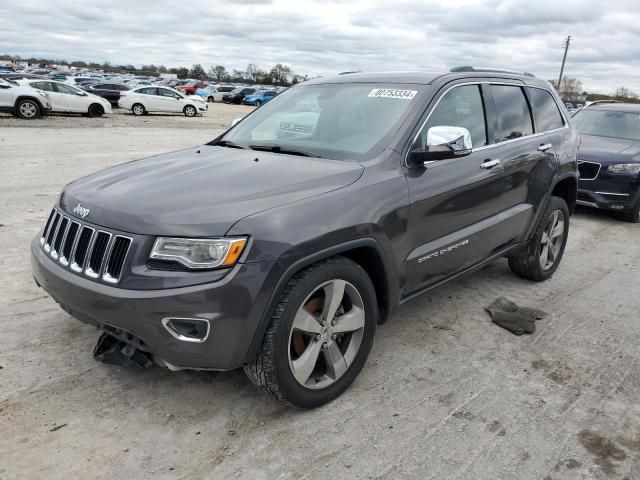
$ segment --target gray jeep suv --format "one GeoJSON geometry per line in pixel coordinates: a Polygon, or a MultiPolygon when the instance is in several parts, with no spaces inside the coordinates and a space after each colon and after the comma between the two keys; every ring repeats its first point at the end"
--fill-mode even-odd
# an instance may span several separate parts
{"type": "Polygon", "coordinates": [[[578,138],[558,97],[548,83],[526,74],[461,67],[442,74],[352,74],[314,80],[294,86],[255,111],[207,145],[119,165],[75,181],[65,187],[42,232],[34,240],[31,247],[34,278],[69,314],[109,333],[126,354],[141,353],[166,368],[223,370],[243,367],[252,381],[276,399],[304,408],[319,406],[344,392],[364,366],[378,325],[388,318],[398,304],[504,256],[515,274],[538,282],[549,278],[559,265],[567,239],[570,215],[576,202],[578,138]],[[306,131],[285,137],[280,130],[282,118],[296,118],[306,131]]]}

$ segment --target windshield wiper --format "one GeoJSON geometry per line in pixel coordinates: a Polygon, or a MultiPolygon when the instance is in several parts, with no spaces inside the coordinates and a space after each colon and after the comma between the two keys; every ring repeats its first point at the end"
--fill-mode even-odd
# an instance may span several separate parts
{"type": "Polygon", "coordinates": [[[214,143],[212,144],[215,146],[227,147],[228,148],[246,149],[246,147],[244,147],[238,144],[228,140],[221,140],[214,143]]]}
{"type": "Polygon", "coordinates": [[[253,150],[266,151],[276,153],[294,155],[301,156],[318,158],[322,158],[321,156],[307,151],[295,149],[284,147],[277,145],[258,145],[252,144],[248,146],[253,150]]]}

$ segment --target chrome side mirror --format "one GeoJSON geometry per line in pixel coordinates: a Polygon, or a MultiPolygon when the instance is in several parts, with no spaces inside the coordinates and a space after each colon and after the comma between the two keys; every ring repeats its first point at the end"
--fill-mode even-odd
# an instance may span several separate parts
{"type": "Polygon", "coordinates": [[[239,123],[242,119],[243,118],[236,118],[232,121],[231,126],[232,127],[233,127],[239,123]]]}
{"type": "Polygon", "coordinates": [[[437,126],[429,128],[427,132],[427,142],[424,148],[418,147],[411,151],[408,160],[409,167],[422,166],[427,162],[448,159],[469,155],[472,151],[472,142],[470,133],[465,127],[447,126],[437,126]]]}

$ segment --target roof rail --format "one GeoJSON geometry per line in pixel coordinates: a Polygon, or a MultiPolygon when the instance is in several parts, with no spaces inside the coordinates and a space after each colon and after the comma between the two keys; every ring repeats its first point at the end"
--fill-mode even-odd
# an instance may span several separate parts
{"type": "Polygon", "coordinates": [[[603,100],[598,100],[587,103],[585,103],[584,108],[586,108],[593,105],[601,104],[620,103],[624,103],[622,102],[617,100],[611,99],[605,100],[607,99],[603,100]]]}
{"type": "Polygon", "coordinates": [[[527,72],[520,72],[511,70],[494,68],[477,67],[469,66],[457,66],[450,69],[450,72],[454,73],[459,72],[490,72],[512,74],[525,76],[535,78],[534,74],[527,72]]]}

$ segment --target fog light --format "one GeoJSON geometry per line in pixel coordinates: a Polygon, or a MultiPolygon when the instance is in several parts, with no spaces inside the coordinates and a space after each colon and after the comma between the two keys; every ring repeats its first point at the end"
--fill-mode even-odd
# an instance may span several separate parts
{"type": "Polygon", "coordinates": [[[210,327],[210,323],[208,319],[192,318],[169,317],[162,319],[162,323],[166,330],[175,338],[181,341],[200,343],[205,341],[209,335],[210,327]]]}

